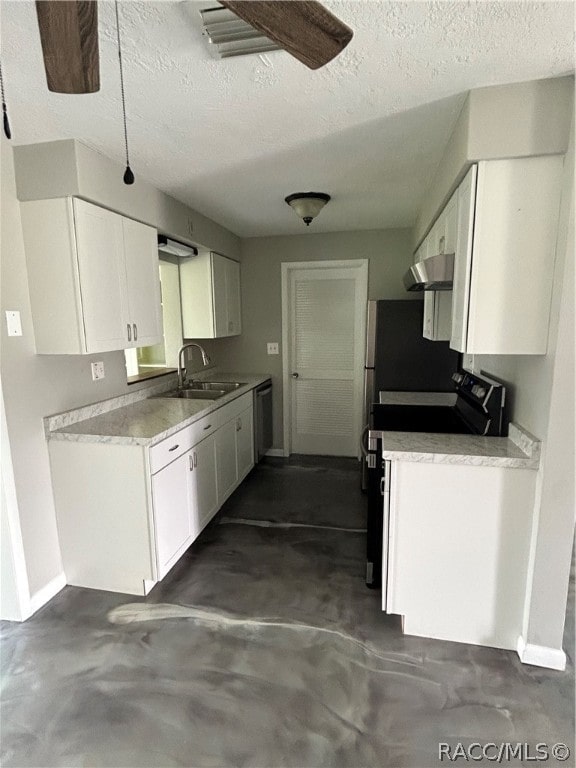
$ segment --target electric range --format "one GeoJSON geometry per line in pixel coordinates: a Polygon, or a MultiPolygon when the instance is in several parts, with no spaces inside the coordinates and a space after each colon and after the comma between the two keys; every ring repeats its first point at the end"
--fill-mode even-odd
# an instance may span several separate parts
{"type": "Polygon", "coordinates": [[[384,511],[383,507],[385,464],[382,458],[382,446],[385,432],[391,431],[502,436],[507,432],[504,415],[505,395],[505,386],[485,375],[477,375],[462,371],[454,374],[455,392],[452,397],[443,393],[437,398],[442,401],[450,400],[450,404],[429,404],[434,398],[428,393],[421,393],[421,402],[418,402],[418,393],[406,393],[409,403],[397,403],[389,402],[373,404],[365,458],[368,469],[368,488],[367,551],[366,584],[372,588],[380,588],[382,583],[382,563],[384,539],[384,511]]]}

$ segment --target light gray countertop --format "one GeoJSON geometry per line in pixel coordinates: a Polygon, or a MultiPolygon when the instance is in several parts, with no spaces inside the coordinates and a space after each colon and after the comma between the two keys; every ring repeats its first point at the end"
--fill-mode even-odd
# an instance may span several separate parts
{"type": "Polygon", "coordinates": [[[221,381],[242,381],[245,385],[216,400],[193,400],[163,397],[158,387],[150,388],[143,398],[140,390],[139,399],[126,403],[127,395],[50,417],[45,420],[48,439],[84,442],[99,442],[140,445],[152,445],[197,421],[270,379],[270,375],[223,373],[218,372],[211,375],[210,379],[221,381]]]}
{"type": "Polygon", "coordinates": [[[471,435],[382,431],[383,446],[382,455],[384,459],[418,462],[460,464],[478,466],[487,466],[536,469],[539,465],[540,457],[540,442],[518,425],[509,424],[509,437],[485,437],[471,435]]]}

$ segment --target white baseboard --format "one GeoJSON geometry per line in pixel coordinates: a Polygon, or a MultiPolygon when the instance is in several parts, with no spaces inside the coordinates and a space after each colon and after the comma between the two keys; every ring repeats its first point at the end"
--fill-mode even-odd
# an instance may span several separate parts
{"type": "Polygon", "coordinates": [[[282,449],[272,448],[267,451],[265,455],[267,456],[274,457],[284,457],[284,450],[282,449]]]}
{"type": "Polygon", "coordinates": [[[566,668],[566,656],[563,650],[533,644],[525,642],[524,638],[519,636],[517,646],[517,653],[522,663],[562,671],[566,668]]]}
{"type": "Polygon", "coordinates": [[[32,615],[47,603],[66,586],[66,578],[64,573],[62,572],[33,595],[30,597],[28,618],[32,615]]]}

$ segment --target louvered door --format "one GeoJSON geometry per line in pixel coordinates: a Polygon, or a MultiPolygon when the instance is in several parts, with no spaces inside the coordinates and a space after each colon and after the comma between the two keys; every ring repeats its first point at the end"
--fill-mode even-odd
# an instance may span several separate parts
{"type": "Polygon", "coordinates": [[[364,319],[366,308],[366,270],[361,268],[329,268],[318,264],[315,268],[291,269],[289,273],[289,349],[291,422],[291,452],[308,454],[354,456],[358,453],[359,441],[363,363],[364,319]]]}

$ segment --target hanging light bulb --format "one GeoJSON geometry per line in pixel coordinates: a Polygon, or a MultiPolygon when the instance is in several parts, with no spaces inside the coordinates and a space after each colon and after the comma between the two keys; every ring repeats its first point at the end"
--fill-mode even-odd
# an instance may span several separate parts
{"type": "Polygon", "coordinates": [[[322,193],[308,192],[306,193],[295,193],[290,195],[285,198],[285,202],[291,206],[299,216],[303,219],[308,227],[312,221],[331,198],[329,194],[322,193]]]}
{"type": "Polygon", "coordinates": [[[118,0],[115,0],[115,5],[117,32],[117,41],[119,64],[121,93],[125,149],[126,167],[123,180],[126,185],[130,185],[134,183],[135,179],[133,172],[130,167],[127,128],[125,96],[121,47],[118,0]]]}
{"type": "Polygon", "coordinates": [[[12,137],[10,124],[7,111],[7,107],[5,101],[4,83],[3,78],[2,68],[0,62],[0,91],[2,106],[3,124],[3,128],[5,135],[7,139],[11,139],[12,137]]]}

